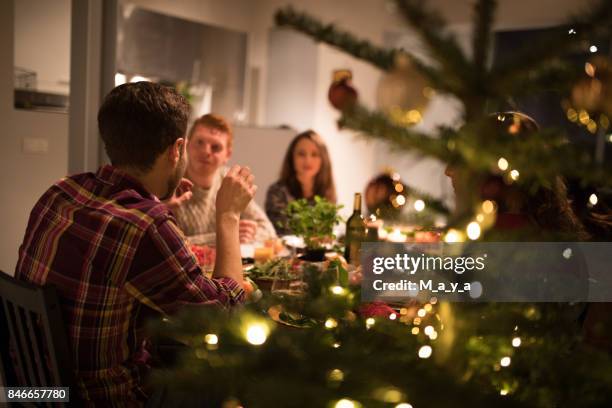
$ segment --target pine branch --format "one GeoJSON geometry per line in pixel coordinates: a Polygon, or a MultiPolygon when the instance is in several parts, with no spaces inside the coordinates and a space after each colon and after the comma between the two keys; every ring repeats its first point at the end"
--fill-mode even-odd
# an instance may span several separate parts
{"type": "Polygon", "coordinates": [[[450,160],[450,153],[446,146],[446,141],[442,139],[436,139],[424,133],[414,131],[402,126],[395,125],[389,121],[386,114],[379,112],[371,112],[362,106],[355,106],[350,110],[344,111],[342,116],[338,122],[339,127],[356,131],[368,138],[382,140],[387,142],[403,150],[413,150],[446,162],[450,160]]]}
{"type": "Polygon", "coordinates": [[[435,198],[429,194],[409,186],[405,185],[405,189],[406,193],[410,196],[416,197],[424,201],[426,205],[426,207],[440,214],[445,215],[450,215],[451,211],[442,201],[435,198]]]}
{"type": "Polygon", "coordinates": [[[397,0],[398,7],[402,14],[410,25],[416,32],[422,40],[429,53],[440,66],[441,73],[448,78],[448,80],[457,84],[465,84],[465,80],[470,74],[472,70],[471,64],[469,63],[454,36],[441,34],[446,27],[446,23],[442,17],[437,13],[426,9],[424,2],[417,0],[397,0]]]}
{"type": "Polygon", "coordinates": [[[275,21],[278,26],[283,27],[285,26],[290,27],[311,37],[318,42],[322,42],[335,47],[359,59],[366,61],[383,70],[389,70],[394,67],[396,54],[401,50],[393,49],[389,50],[372,45],[369,41],[358,39],[347,31],[339,30],[332,24],[324,25],[308,14],[297,12],[290,6],[278,11],[275,15],[275,21]]]}

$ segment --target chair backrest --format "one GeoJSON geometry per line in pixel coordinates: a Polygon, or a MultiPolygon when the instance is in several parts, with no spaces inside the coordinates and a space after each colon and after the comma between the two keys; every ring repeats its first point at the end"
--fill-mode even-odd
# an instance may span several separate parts
{"type": "Polygon", "coordinates": [[[12,276],[0,271],[0,347],[0,379],[4,386],[61,386],[68,387],[75,385],[72,359],[56,291],[52,286],[41,287],[16,280],[12,276]]]}

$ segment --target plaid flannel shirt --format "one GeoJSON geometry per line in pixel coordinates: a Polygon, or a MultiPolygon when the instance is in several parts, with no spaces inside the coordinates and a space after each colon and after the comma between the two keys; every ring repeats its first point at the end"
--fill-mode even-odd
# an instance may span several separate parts
{"type": "Polygon", "coordinates": [[[33,208],[19,255],[15,276],[19,279],[40,285],[51,284],[57,288],[76,367],[79,390],[84,399],[101,404],[142,401],[147,398],[142,386],[142,364],[138,363],[143,341],[142,324],[145,317],[155,313],[172,314],[185,304],[197,304],[229,306],[242,302],[244,293],[240,285],[231,279],[209,279],[203,274],[168,208],[138,182],[112,166],[104,166],[96,174],[86,173],[64,178],[46,191],[33,208]]]}

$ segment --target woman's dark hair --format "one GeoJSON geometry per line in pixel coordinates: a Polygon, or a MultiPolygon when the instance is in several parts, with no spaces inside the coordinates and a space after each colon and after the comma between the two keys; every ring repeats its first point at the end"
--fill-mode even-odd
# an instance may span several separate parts
{"type": "MultiPolygon", "coordinates": [[[[511,210],[518,210],[528,218],[532,224],[537,226],[548,232],[557,232],[569,235],[573,235],[580,239],[587,239],[588,235],[584,227],[576,216],[572,209],[564,179],[560,176],[556,176],[551,182],[549,187],[538,185],[534,191],[527,186],[514,184],[508,186],[500,175],[489,175],[482,186],[482,198],[496,200],[502,213],[511,210]]],[[[504,112],[491,115],[491,119],[501,131],[511,133],[510,137],[531,137],[539,130],[539,126],[531,117],[519,112],[504,112]]]]}
{"type": "Polygon", "coordinates": [[[327,148],[321,137],[317,133],[312,130],[308,130],[297,135],[292,141],[289,146],[283,161],[280,178],[281,183],[287,187],[291,195],[297,199],[304,198],[302,187],[297,178],[293,157],[296,146],[301,140],[306,139],[314,143],[318,148],[321,159],[321,166],[319,171],[315,177],[314,188],[314,194],[322,197],[331,202],[336,202],[336,193],[331,164],[327,148]]]}
{"type": "Polygon", "coordinates": [[[126,83],[115,88],[106,96],[98,113],[98,126],[101,137],[104,142],[106,152],[110,159],[112,164],[116,166],[127,166],[146,171],[151,169],[157,157],[175,142],[178,138],[185,137],[190,108],[187,100],[172,88],[149,82],[143,81],[134,83],[126,83]]]}

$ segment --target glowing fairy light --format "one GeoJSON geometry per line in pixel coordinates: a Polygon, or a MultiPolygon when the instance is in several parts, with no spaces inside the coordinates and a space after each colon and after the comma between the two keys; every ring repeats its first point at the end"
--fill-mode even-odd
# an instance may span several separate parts
{"type": "Polygon", "coordinates": [[[414,209],[418,212],[420,212],[424,210],[425,208],[425,203],[423,200],[419,199],[414,202],[414,209]]]}
{"type": "Polygon", "coordinates": [[[589,203],[594,206],[597,205],[598,201],[598,199],[597,195],[593,193],[593,194],[590,195],[589,199],[589,203]]]}
{"type": "Polygon", "coordinates": [[[412,334],[414,335],[418,335],[420,331],[419,327],[413,327],[411,331],[412,334]]]}
{"type": "Polygon", "coordinates": [[[338,322],[334,319],[332,318],[328,318],[325,322],[324,324],[327,329],[332,329],[337,327],[338,326],[338,322]]]}
{"type": "Polygon", "coordinates": [[[342,399],[338,401],[337,402],[334,407],[337,408],[356,408],[356,403],[355,405],[354,401],[347,399],[342,399]]]}
{"type": "Polygon", "coordinates": [[[467,235],[471,240],[475,240],[479,238],[481,234],[481,230],[480,225],[476,222],[475,221],[469,223],[466,229],[467,235]]]}
{"type": "Polygon", "coordinates": [[[508,367],[511,363],[511,358],[507,356],[505,357],[503,357],[500,361],[500,365],[503,367],[508,367]]]}
{"type": "Polygon", "coordinates": [[[248,326],[246,333],[246,338],[249,343],[253,345],[262,345],[267,340],[268,332],[268,328],[265,324],[259,323],[253,323],[248,326]]]}
{"type": "Polygon", "coordinates": [[[421,347],[418,352],[418,356],[423,359],[426,359],[430,357],[432,353],[432,349],[431,346],[427,345],[425,345],[421,347]]]}
{"type": "Polygon", "coordinates": [[[571,28],[568,30],[568,34],[571,35],[575,35],[577,33],[575,29],[573,28],[571,28]]]}
{"type": "Polygon", "coordinates": [[[204,340],[207,344],[212,345],[217,345],[218,343],[218,336],[214,334],[207,334],[204,338],[204,340]]]}
{"type": "Polygon", "coordinates": [[[598,51],[598,47],[596,45],[592,45],[589,47],[589,51],[592,53],[596,53],[598,51]]]}
{"type": "Polygon", "coordinates": [[[396,404],[395,408],[413,408],[413,406],[411,404],[407,403],[401,403],[397,405],[396,404]]]}
{"type": "Polygon", "coordinates": [[[435,331],[433,331],[429,336],[429,337],[432,341],[437,339],[438,335],[439,334],[435,331]]]}
{"type": "Polygon", "coordinates": [[[337,349],[338,348],[342,345],[338,342],[334,342],[336,343],[333,343],[332,347],[337,349]]]}
{"type": "Polygon", "coordinates": [[[332,381],[338,382],[343,381],[344,377],[344,374],[342,370],[338,369],[334,369],[329,372],[328,377],[329,380],[332,381]]]}
{"type": "Polygon", "coordinates": [[[495,204],[490,200],[485,200],[482,204],[482,209],[485,214],[491,214],[495,209],[495,204]]]}
{"type": "Polygon", "coordinates": [[[406,198],[405,196],[400,194],[396,198],[396,200],[395,200],[398,206],[403,206],[406,202],[406,198]]]}
{"type": "Polygon", "coordinates": [[[504,396],[508,395],[508,390],[504,389],[503,389],[501,390],[500,391],[500,395],[504,396]]]}
{"type": "Polygon", "coordinates": [[[428,303],[424,305],[423,308],[426,312],[431,312],[432,308],[432,305],[428,303]]]}
{"type": "Polygon", "coordinates": [[[508,161],[505,159],[506,158],[500,157],[497,164],[499,169],[503,171],[507,170],[509,166],[509,165],[508,161]]]}
{"type": "Polygon", "coordinates": [[[569,121],[570,120],[572,122],[576,122],[578,119],[578,112],[574,109],[571,108],[567,110],[566,115],[569,121]]]}
{"type": "Polygon", "coordinates": [[[462,240],[462,234],[458,231],[454,229],[449,229],[447,233],[446,233],[444,237],[444,241],[448,243],[452,243],[461,242],[462,240]]]}
{"type": "Polygon", "coordinates": [[[422,308],[418,310],[417,315],[422,318],[423,317],[426,315],[427,311],[424,309],[422,308]]]}
{"type": "Polygon", "coordinates": [[[396,320],[397,316],[397,314],[393,313],[392,312],[389,316],[389,319],[392,320],[396,320]]]}
{"type": "Polygon", "coordinates": [[[367,318],[365,322],[366,326],[367,329],[371,328],[375,323],[375,319],[370,317],[371,318],[367,318]]]}
{"type": "Polygon", "coordinates": [[[512,346],[516,348],[520,346],[522,342],[520,337],[514,337],[512,340],[512,346]]]}
{"type": "Polygon", "coordinates": [[[583,125],[587,125],[590,119],[589,113],[585,111],[587,110],[580,110],[578,117],[579,122],[583,124],[583,125]]]}
{"type": "Polygon", "coordinates": [[[394,187],[395,191],[399,193],[403,192],[404,188],[402,184],[400,183],[396,183],[394,187]]]}
{"type": "Polygon", "coordinates": [[[518,170],[515,169],[510,172],[510,178],[515,181],[518,179],[520,174],[518,170]]]}
{"type": "Polygon", "coordinates": [[[336,295],[341,295],[345,294],[346,290],[343,287],[339,286],[332,286],[331,289],[332,293],[336,295]]]}
{"type": "Polygon", "coordinates": [[[424,328],[424,334],[428,336],[429,336],[436,331],[435,330],[433,326],[429,325],[424,328]]]}

